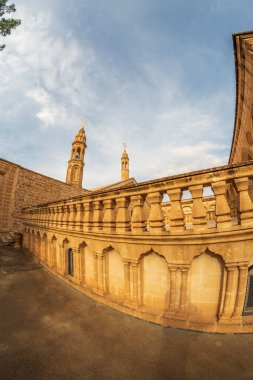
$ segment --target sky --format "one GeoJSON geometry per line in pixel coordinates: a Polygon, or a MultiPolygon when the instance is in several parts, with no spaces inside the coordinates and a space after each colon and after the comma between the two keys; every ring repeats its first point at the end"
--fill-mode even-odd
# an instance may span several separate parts
{"type": "Polygon", "coordinates": [[[234,123],[235,101],[235,73],[232,34],[253,29],[253,0],[128,0],[43,0],[16,0],[16,18],[22,19],[22,24],[7,37],[0,37],[0,44],[5,43],[6,47],[0,54],[0,157],[65,182],[67,166],[74,137],[80,128],[80,120],[84,117],[87,121],[86,135],[87,139],[83,187],[89,188],[120,181],[120,160],[123,149],[122,143],[126,143],[130,161],[130,175],[138,181],[142,181],[227,164],[230,150],[234,123]]]}

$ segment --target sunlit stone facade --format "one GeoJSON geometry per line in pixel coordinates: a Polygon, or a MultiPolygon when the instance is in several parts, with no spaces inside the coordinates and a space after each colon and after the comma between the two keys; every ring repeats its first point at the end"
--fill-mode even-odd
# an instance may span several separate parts
{"type": "MultiPolygon", "coordinates": [[[[121,163],[121,182],[114,186],[99,188],[78,197],[23,209],[23,246],[28,250],[50,271],[72,286],[96,300],[131,315],[166,326],[212,332],[253,332],[253,214],[252,191],[253,165],[251,158],[252,108],[253,101],[252,96],[253,60],[252,55],[253,33],[234,35],[237,79],[237,106],[234,135],[229,165],[140,183],[129,179],[129,158],[125,153],[121,163]],[[186,192],[191,195],[186,199],[182,196],[186,192]],[[209,196],[203,196],[204,189],[209,196]]],[[[82,173],[84,148],[73,145],[67,176],[67,183],[79,186],[82,173]],[[77,168],[73,174],[74,164],[77,168]]]]}

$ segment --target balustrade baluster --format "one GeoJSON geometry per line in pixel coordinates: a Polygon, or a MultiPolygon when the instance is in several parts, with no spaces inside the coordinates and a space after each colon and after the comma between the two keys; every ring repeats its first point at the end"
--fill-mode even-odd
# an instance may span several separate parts
{"type": "Polygon", "coordinates": [[[121,197],[121,198],[116,199],[117,205],[118,211],[117,209],[116,224],[116,231],[119,233],[124,233],[130,231],[130,223],[131,217],[130,219],[129,205],[130,201],[129,198],[125,197],[121,197]]]}
{"type": "Polygon", "coordinates": [[[133,211],[131,221],[131,229],[133,233],[140,233],[144,231],[146,231],[146,218],[145,218],[143,206],[144,206],[145,199],[143,195],[136,195],[131,197],[132,207],[133,205],[133,211]]]}
{"type": "Polygon", "coordinates": [[[72,205],[69,205],[69,217],[68,228],[71,229],[75,229],[75,223],[76,209],[74,204],[70,204],[72,205]]]}
{"type": "Polygon", "coordinates": [[[115,200],[109,199],[103,201],[104,208],[103,227],[103,231],[107,232],[111,232],[115,231],[115,208],[115,200]]]}
{"type": "Polygon", "coordinates": [[[217,228],[226,228],[231,226],[231,212],[226,196],[226,192],[227,186],[226,181],[218,181],[220,182],[215,182],[211,184],[212,189],[215,195],[216,201],[216,207],[215,211],[216,217],[217,228]]]}
{"type": "Polygon", "coordinates": [[[78,203],[77,205],[76,203],[76,214],[75,225],[75,229],[78,231],[82,231],[83,229],[83,205],[82,203],[78,203]]]}
{"type": "Polygon", "coordinates": [[[150,203],[151,207],[150,208],[149,221],[149,225],[151,233],[158,234],[166,230],[165,229],[164,215],[163,213],[161,204],[162,200],[162,196],[160,192],[153,192],[155,193],[148,194],[148,199],[150,203]]]}
{"type": "Polygon", "coordinates": [[[169,196],[171,204],[170,219],[170,229],[172,232],[175,231],[181,231],[185,229],[184,215],[180,201],[181,201],[182,194],[182,190],[180,189],[171,189],[166,191],[169,196]]]}
{"type": "Polygon", "coordinates": [[[83,204],[84,210],[83,228],[84,233],[85,232],[89,232],[92,230],[93,214],[93,209],[91,201],[83,204]]]}
{"type": "Polygon", "coordinates": [[[93,222],[92,231],[98,231],[102,230],[103,218],[103,211],[102,202],[100,201],[94,201],[93,203],[94,207],[93,216],[93,222]]]}
{"type": "Polygon", "coordinates": [[[188,188],[191,194],[193,202],[192,213],[193,225],[194,229],[202,229],[206,228],[206,211],[203,204],[203,197],[202,199],[203,193],[203,185],[195,185],[188,188]]]}
{"type": "Polygon", "coordinates": [[[242,177],[244,178],[239,178],[235,179],[235,181],[236,187],[239,193],[239,216],[240,224],[246,226],[252,226],[253,224],[253,203],[249,194],[249,178],[247,177],[242,177]]]}

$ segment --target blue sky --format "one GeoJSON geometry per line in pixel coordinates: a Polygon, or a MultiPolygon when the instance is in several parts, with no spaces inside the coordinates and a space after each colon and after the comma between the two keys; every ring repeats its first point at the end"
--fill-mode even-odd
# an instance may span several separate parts
{"type": "Polygon", "coordinates": [[[83,186],[89,188],[118,181],[120,177],[120,159],[122,151],[122,143],[126,142],[130,160],[130,174],[140,181],[226,164],[228,160],[233,129],[235,102],[235,79],[234,60],[231,34],[253,29],[253,1],[218,0],[194,0],[88,0],[46,0],[42,3],[35,0],[16,0],[17,16],[22,19],[22,24],[8,37],[0,40],[6,47],[0,54],[0,119],[0,156],[28,168],[64,181],[73,138],[80,128],[80,119],[85,117],[87,121],[87,145],[83,186]]]}

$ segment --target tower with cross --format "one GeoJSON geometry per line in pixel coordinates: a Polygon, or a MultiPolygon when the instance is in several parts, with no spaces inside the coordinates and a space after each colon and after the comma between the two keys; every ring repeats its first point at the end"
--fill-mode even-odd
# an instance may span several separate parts
{"type": "Polygon", "coordinates": [[[125,181],[125,180],[129,179],[129,158],[127,153],[126,148],[127,147],[125,143],[123,143],[123,146],[124,150],[122,154],[121,161],[121,181],[125,181]]]}

